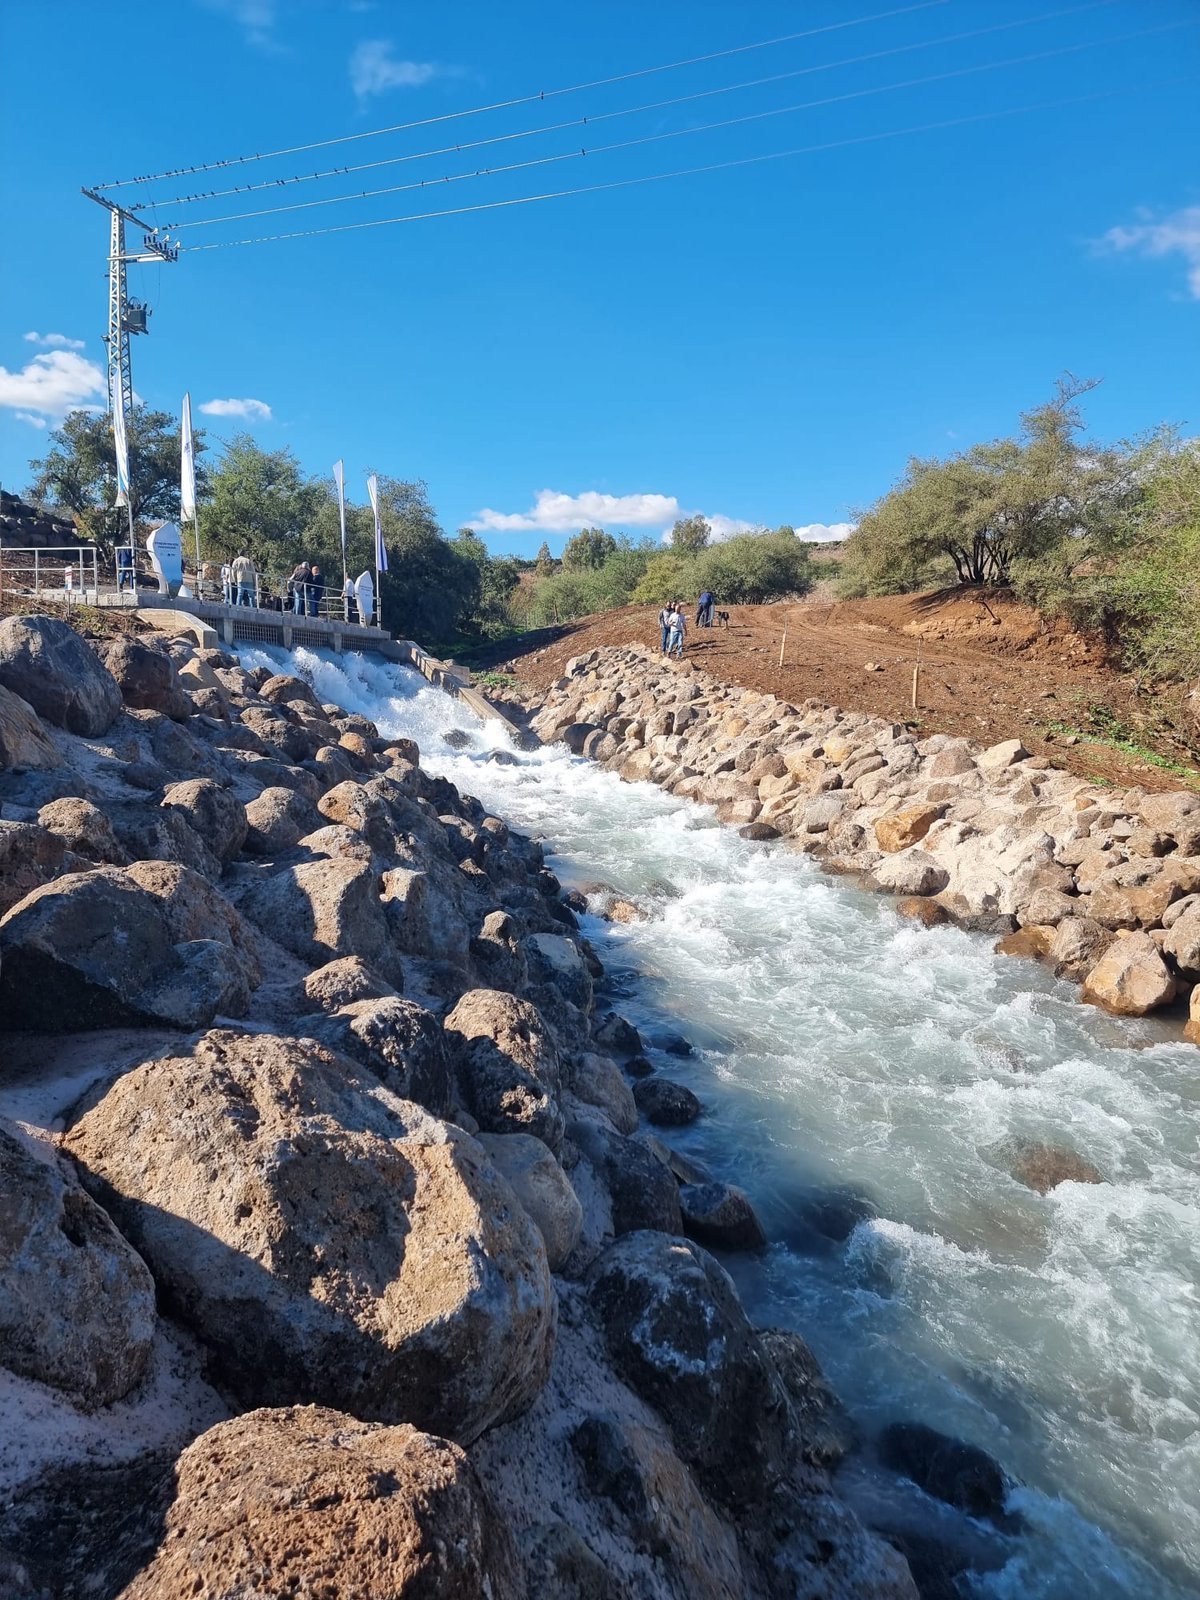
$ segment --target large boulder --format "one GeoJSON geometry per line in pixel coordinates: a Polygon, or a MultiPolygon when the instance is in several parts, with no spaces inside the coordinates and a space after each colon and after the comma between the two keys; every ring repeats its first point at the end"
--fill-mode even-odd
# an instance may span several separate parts
{"type": "Polygon", "coordinates": [[[366,1597],[379,1600],[525,1600],[513,1543],[465,1453],[453,1443],[406,1426],[380,1426],[319,1406],[253,1411],[210,1429],[185,1451],[175,1466],[176,1496],[166,1515],[163,1540],[152,1561],[124,1590],[119,1600],[160,1600],[187,1595],[206,1600],[251,1600],[258,1596],[366,1597]]]}
{"type": "Polygon", "coordinates": [[[799,1433],[801,1454],[810,1465],[832,1470],[858,1441],[858,1430],[825,1377],[815,1356],[804,1338],[792,1329],[767,1328],[759,1331],[759,1340],[774,1364],[788,1394],[799,1433]]]}
{"type": "Polygon", "coordinates": [[[570,1088],[578,1100],[589,1106],[603,1111],[617,1132],[626,1136],[636,1132],[638,1125],[638,1110],[634,1097],[619,1068],[610,1057],[586,1051],[576,1061],[569,1075],[570,1088]]]}
{"type": "Polygon", "coordinates": [[[179,907],[143,887],[132,874],[136,869],[105,868],[65,876],[31,893],[0,920],[0,1005],[7,1027],[41,1032],[84,1031],[99,1028],[166,1024],[188,1029],[204,1026],[216,1015],[240,1015],[248,1003],[249,981],[246,960],[219,923],[199,923],[204,930],[177,937],[172,922],[179,907]]]}
{"type": "Polygon", "coordinates": [[[1200,981],[1200,902],[1196,902],[1173,923],[1164,942],[1164,949],[1173,960],[1180,971],[1189,981],[1200,981]]]}
{"type": "Polygon", "coordinates": [[[929,1494],[948,1503],[974,1517],[1003,1522],[1005,1502],[1010,1485],[998,1463],[982,1449],[920,1423],[906,1422],[891,1424],[880,1435],[878,1447],[882,1464],[908,1477],[929,1494]]]}
{"type": "Polygon", "coordinates": [[[396,990],[373,972],[359,956],[339,957],[307,975],[303,985],[306,998],[321,1011],[332,1014],[359,1001],[395,996],[396,990]]]}
{"type": "Polygon", "coordinates": [[[167,809],[179,811],[216,858],[226,865],[239,854],[247,838],[248,822],[245,806],[230,790],[208,778],[196,778],[174,784],[167,788],[161,803],[167,809]]]}
{"type": "Polygon", "coordinates": [[[681,1185],[680,1200],[684,1231],[687,1235],[708,1247],[730,1250],[758,1250],[766,1247],[767,1239],[761,1222],[748,1196],[739,1188],[717,1180],[681,1185]]]}
{"type": "Polygon", "coordinates": [[[77,797],[63,797],[49,802],[41,807],[37,817],[40,825],[61,839],[66,849],[76,855],[99,864],[127,865],[130,858],[117,839],[107,816],[95,805],[85,799],[77,797]]]}
{"type": "Polygon", "coordinates": [[[1140,1016],[1169,1003],[1177,993],[1177,983],[1165,964],[1154,941],[1146,933],[1136,933],[1115,939],[1084,979],[1083,992],[1086,998],[1119,1015],[1140,1016]]]}
{"type": "Polygon", "coordinates": [[[146,1371],[156,1324],[154,1286],[146,1266],[99,1207],[60,1166],[53,1155],[0,1128],[0,1362],[11,1371],[61,1389],[84,1407],[106,1406],[128,1394],[146,1371]]]}
{"type": "Polygon", "coordinates": [[[20,696],[0,684],[0,770],[19,769],[52,769],[64,766],[63,758],[40,722],[33,708],[20,696]]]}
{"type": "Polygon", "coordinates": [[[0,914],[8,910],[33,890],[51,882],[63,871],[67,850],[63,840],[39,824],[0,821],[0,914]]]}
{"type": "Polygon", "coordinates": [[[299,863],[254,882],[237,896],[241,912],[290,952],[312,967],[323,965],[333,958],[356,954],[388,975],[393,965],[388,952],[388,926],[379,895],[379,877],[366,862],[340,858],[299,863]]]}
{"type": "Polygon", "coordinates": [[[90,1187],[148,1263],[163,1296],[210,1350],[215,1377],[245,1404],[328,1403],[374,1421],[407,1421],[467,1441],[528,1406],[546,1379],[554,1343],[555,1301],[541,1238],[473,1139],[387,1091],[374,1076],[309,1041],[213,1030],[184,1055],[147,1062],[90,1103],[65,1140],[90,1187]]]}
{"type": "Polygon", "coordinates": [[[889,854],[900,852],[923,839],[934,822],[938,820],[945,808],[940,804],[920,803],[880,817],[874,824],[875,837],[880,849],[889,854]]]}
{"type": "Polygon", "coordinates": [[[102,651],[104,663],[116,682],[126,706],[135,709],[158,711],[177,721],[185,721],[192,711],[191,701],[180,683],[174,660],[166,650],[153,648],[127,633],[109,642],[102,651]]]}
{"type": "Polygon", "coordinates": [[[310,801],[294,789],[270,784],[245,806],[247,826],[244,848],[255,855],[270,856],[284,853],[292,848],[308,830],[313,820],[314,810],[310,801]]]}
{"type": "Polygon", "coordinates": [[[878,888],[886,892],[907,896],[928,896],[940,893],[950,882],[950,873],[926,852],[913,848],[902,853],[885,857],[874,866],[870,875],[878,888]]]}
{"type": "Polygon", "coordinates": [[[497,1169],[506,1180],[542,1236],[551,1272],[560,1271],[580,1239],[583,1221],[582,1206],[563,1169],[551,1150],[539,1139],[523,1133],[505,1134],[480,1133],[478,1140],[497,1169]]]}
{"type": "Polygon", "coordinates": [[[578,1117],[568,1128],[569,1138],[595,1172],[609,1198],[613,1231],[618,1236],[649,1228],[671,1234],[683,1232],[678,1184],[669,1167],[639,1139],[621,1136],[603,1123],[578,1117]]]}
{"type": "Polygon", "coordinates": [[[655,1075],[641,1079],[635,1084],[632,1092],[637,1109],[653,1124],[667,1127],[688,1125],[701,1115],[702,1103],[688,1087],[674,1080],[655,1075]]]}
{"type": "Polygon", "coordinates": [[[556,1046],[538,1010],[530,1003],[502,991],[473,990],[463,995],[445,1020],[447,1042],[463,1102],[484,1131],[496,1133],[528,1133],[557,1151],[562,1142],[563,1118],[559,1104],[560,1066],[556,1046]]]}
{"type": "Polygon", "coordinates": [[[315,1038],[371,1069],[400,1098],[412,1101],[439,1115],[449,1111],[453,1100],[451,1075],[444,1031],[433,1014],[411,1001],[397,996],[385,996],[354,1001],[310,1027],[315,1038]]]}
{"type": "Polygon", "coordinates": [[[1073,916],[1058,924],[1054,940],[1050,948],[1049,957],[1056,975],[1078,981],[1083,979],[1113,942],[1115,936],[1091,918],[1073,916]]]}
{"type": "Polygon", "coordinates": [[[593,986],[592,978],[579,947],[574,940],[556,934],[534,933],[523,942],[528,963],[531,985],[549,990],[584,1013],[591,1008],[593,986]]]}
{"type": "Polygon", "coordinates": [[[68,624],[46,616],[12,616],[0,621],[0,685],[26,701],[41,718],[70,732],[94,739],[106,733],[124,709],[120,690],[114,678],[90,646],[68,624]]]}
{"type": "Polygon", "coordinates": [[[616,1240],[596,1262],[589,1279],[589,1305],[613,1364],[624,1380],[663,1417],[679,1452],[718,1501],[735,1508],[756,1506],[787,1473],[795,1462],[796,1442],[789,1404],[777,1372],[758,1341],[725,1271],[695,1243],[653,1232],[637,1232],[616,1240]]]}

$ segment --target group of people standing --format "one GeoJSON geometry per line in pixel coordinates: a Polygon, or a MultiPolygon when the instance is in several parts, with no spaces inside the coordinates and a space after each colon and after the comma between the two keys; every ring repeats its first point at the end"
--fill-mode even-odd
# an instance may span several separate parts
{"type": "MultiPolygon", "coordinates": [[[[659,614],[659,622],[661,633],[661,653],[669,656],[673,654],[681,658],[683,654],[687,623],[683,603],[670,600],[659,614]]],[[[713,594],[706,590],[700,595],[697,604],[696,627],[711,627],[715,602],[713,594]]]]}
{"type": "Polygon", "coordinates": [[[288,578],[286,599],[296,615],[318,616],[325,595],[326,583],[319,564],[301,560],[288,578]]]}

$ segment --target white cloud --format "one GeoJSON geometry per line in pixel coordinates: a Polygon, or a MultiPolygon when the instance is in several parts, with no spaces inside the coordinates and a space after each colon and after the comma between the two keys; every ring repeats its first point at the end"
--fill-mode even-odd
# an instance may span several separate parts
{"type": "Polygon", "coordinates": [[[78,350],[85,348],[85,341],[70,338],[60,333],[50,333],[43,335],[31,330],[23,335],[24,341],[45,347],[78,350]]]}
{"type": "Polygon", "coordinates": [[[11,371],[0,365],[0,406],[26,413],[26,421],[31,413],[58,420],[72,409],[83,408],[97,396],[105,396],[107,379],[100,366],[73,351],[55,349],[35,356],[21,371],[11,371]]]}
{"type": "Polygon", "coordinates": [[[351,54],[349,65],[351,86],[356,97],[361,101],[394,88],[409,88],[422,86],[438,75],[439,69],[435,64],[402,59],[395,56],[389,40],[368,40],[360,43],[351,54]]]}
{"type": "Polygon", "coordinates": [[[201,0],[207,9],[229,17],[241,27],[248,43],[273,52],[278,49],[275,33],[277,18],[276,0],[201,0]]]}
{"type": "Polygon", "coordinates": [[[248,420],[272,420],[272,408],[266,403],[254,398],[212,399],[201,403],[198,408],[201,413],[211,416],[240,418],[248,420]]]}
{"type": "Polygon", "coordinates": [[[504,513],[488,508],[481,510],[469,525],[478,531],[528,531],[563,532],[591,525],[626,527],[658,527],[672,522],[682,514],[676,497],[657,494],[636,494],[617,496],[590,490],[574,496],[544,488],[537,492],[534,505],[528,512],[504,513]]]}
{"type": "Polygon", "coordinates": [[[839,541],[845,539],[854,531],[856,524],[850,523],[825,524],[816,523],[795,527],[795,532],[798,538],[811,542],[839,541]]]}
{"type": "Polygon", "coordinates": [[[1156,221],[1148,212],[1135,225],[1113,227],[1103,237],[1103,244],[1117,252],[1133,251],[1154,259],[1181,254],[1186,265],[1188,287],[1193,298],[1200,299],[1200,205],[1182,208],[1156,221]]]}
{"type": "Polygon", "coordinates": [[[27,412],[21,411],[16,411],[15,416],[16,420],[24,422],[37,429],[45,429],[47,425],[45,418],[39,417],[27,412]]]}

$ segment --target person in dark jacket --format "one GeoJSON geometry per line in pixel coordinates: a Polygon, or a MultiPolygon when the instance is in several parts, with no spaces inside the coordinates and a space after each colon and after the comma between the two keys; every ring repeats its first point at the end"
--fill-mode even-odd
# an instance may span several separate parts
{"type": "Polygon", "coordinates": [[[309,577],[309,564],[305,561],[301,561],[295,568],[290,576],[288,585],[294,613],[299,616],[305,614],[305,593],[309,577]]]}
{"type": "Polygon", "coordinates": [[[306,611],[309,616],[318,616],[325,591],[325,581],[319,565],[315,563],[311,566],[306,586],[306,611]]]}
{"type": "Polygon", "coordinates": [[[714,603],[714,597],[712,593],[706,590],[699,595],[696,621],[698,627],[711,628],[714,603]]]}

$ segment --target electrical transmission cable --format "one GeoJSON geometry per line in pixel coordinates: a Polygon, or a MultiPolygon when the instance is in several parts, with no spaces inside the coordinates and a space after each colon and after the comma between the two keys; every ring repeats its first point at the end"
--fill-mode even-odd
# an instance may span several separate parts
{"type": "MultiPolygon", "coordinates": [[[[604,111],[536,127],[355,164],[167,198],[145,197],[130,201],[131,206],[147,209],[172,205],[185,205],[250,194],[442,156],[462,153],[639,114],[666,109],[741,90],[760,87],[945,45],[963,42],[1123,3],[1123,0],[1086,0],[1085,4],[871,52],[633,106],[604,111]]],[[[160,227],[189,225],[161,222],[160,227]]]]}
{"type": "Polygon", "coordinates": [[[292,155],[533,103],[705,63],[918,12],[952,3],[952,0],[916,0],[913,4],[817,27],[677,61],[634,70],[604,78],[530,94],[381,128],[314,141],[268,152],[254,153],[167,170],[159,173],[94,185],[97,190],[110,190],[292,155]]]}
{"type": "Polygon", "coordinates": [[[873,87],[699,125],[665,131],[628,140],[562,152],[502,166],[452,174],[401,184],[175,224],[174,231],[214,226],[445,185],[501,175],[596,155],[603,155],[678,138],[754,123],[776,117],[998,70],[1062,57],[1107,44],[1117,44],[1175,29],[1200,25],[1200,22],[1180,21],[1103,40],[1089,40],[1076,44],[873,87]]]}
{"type": "Polygon", "coordinates": [[[642,186],[674,179],[709,174],[795,157],[983,123],[1033,112],[1057,110],[1098,101],[1184,85],[1200,84],[1200,78],[1186,77],[1147,83],[939,121],[666,172],[613,180],[596,184],[433,211],[211,243],[186,247],[189,254],[325,236],[414,222],[505,209],[572,197],[642,186]]]}

